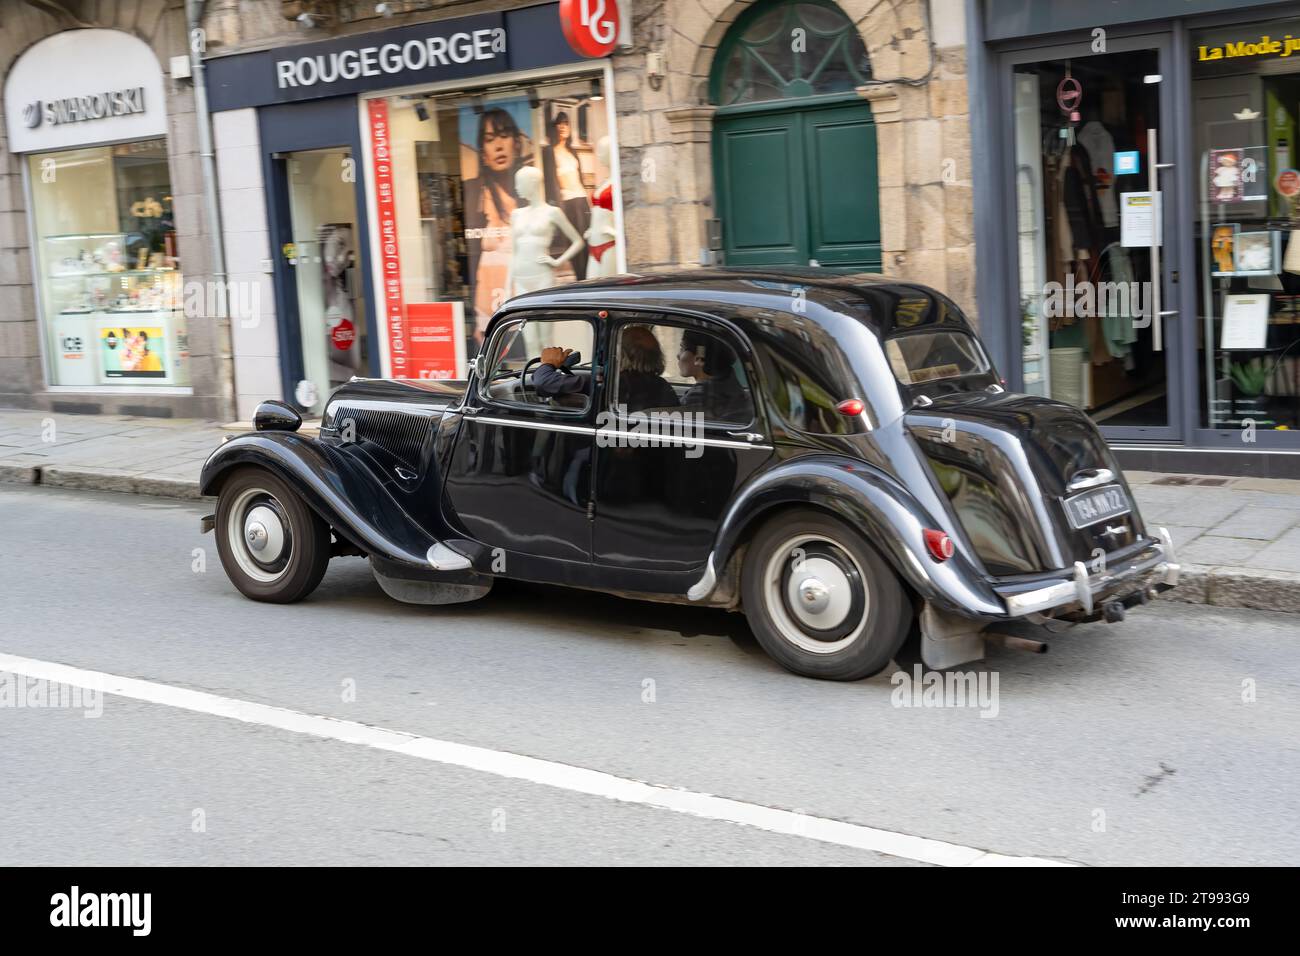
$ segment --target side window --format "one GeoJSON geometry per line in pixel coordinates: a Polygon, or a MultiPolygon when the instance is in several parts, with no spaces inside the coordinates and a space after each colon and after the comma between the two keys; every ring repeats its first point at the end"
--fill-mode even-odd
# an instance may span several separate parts
{"type": "Polygon", "coordinates": [[[768,359],[764,367],[769,412],[783,419],[791,428],[805,433],[829,435],[850,434],[853,430],[849,418],[836,411],[835,405],[841,398],[833,396],[821,383],[815,373],[802,370],[773,351],[768,353],[768,359]]]}
{"type": "Polygon", "coordinates": [[[719,335],[697,329],[657,323],[628,323],[617,329],[612,362],[613,380],[608,403],[623,406],[627,413],[684,412],[703,414],[705,422],[736,427],[749,425],[755,419],[750,383],[740,358],[732,347],[719,335]]]}
{"type": "Polygon", "coordinates": [[[594,345],[594,329],[591,322],[583,319],[548,317],[530,318],[499,327],[485,352],[484,374],[479,386],[481,397],[492,402],[569,412],[581,412],[588,409],[592,392],[591,364],[594,345]],[[543,349],[559,348],[571,354],[560,369],[541,365],[543,349]]]}

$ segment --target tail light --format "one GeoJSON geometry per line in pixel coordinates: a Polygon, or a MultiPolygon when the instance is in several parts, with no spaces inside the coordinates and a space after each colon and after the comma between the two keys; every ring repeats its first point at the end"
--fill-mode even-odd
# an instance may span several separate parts
{"type": "Polygon", "coordinates": [[[928,551],[934,560],[941,562],[953,557],[955,550],[952,540],[947,533],[940,530],[926,529],[924,533],[924,538],[928,551]]]}
{"type": "Polygon", "coordinates": [[[844,415],[851,417],[860,415],[865,411],[865,406],[862,400],[855,398],[850,398],[839,402],[835,407],[837,411],[844,415]]]}

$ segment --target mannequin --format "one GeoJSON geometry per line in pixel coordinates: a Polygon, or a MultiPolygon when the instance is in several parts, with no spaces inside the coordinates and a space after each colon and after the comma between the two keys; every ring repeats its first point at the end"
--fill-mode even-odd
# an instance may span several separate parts
{"type": "Polygon", "coordinates": [[[328,349],[331,365],[342,366],[342,372],[331,368],[331,381],[344,381],[362,368],[361,347],[357,340],[358,334],[354,324],[355,316],[352,302],[348,295],[347,271],[353,264],[351,224],[327,224],[320,227],[323,292],[327,336],[332,344],[328,349]]]}
{"type": "Polygon", "coordinates": [[[551,287],[555,284],[555,270],[572,260],[583,248],[582,236],[558,207],[546,203],[543,194],[543,173],[534,167],[523,167],[516,174],[514,186],[522,204],[511,213],[512,256],[506,286],[508,296],[551,287]],[[572,241],[560,257],[549,256],[548,251],[557,229],[572,241]]]}
{"type": "MultiPolygon", "coordinates": [[[[611,181],[607,178],[597,189],[591,212],[591,223],[586,235],[590,256],[589,254],[586,277],[601,277],[612,276],[617,273],[617,236],[613,211],[613,194],[611,181]]],[[[596,152],[599,163],[609,169],[610,155],[610,142],[608,136],[603,136],[597,141],[596,152]]]]}

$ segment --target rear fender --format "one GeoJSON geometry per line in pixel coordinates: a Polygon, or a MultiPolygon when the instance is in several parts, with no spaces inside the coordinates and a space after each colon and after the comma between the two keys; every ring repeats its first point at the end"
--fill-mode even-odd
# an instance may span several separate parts
{"type": "Polygon", "coordinates": [[[704,578],[688,592],[692,600],[701,600],[711,592],[722,569],[749,532],[778,508],[791,505],[812,506],[835,514],[867,537],[899,574],[922,598],[941,608],[969,618],[1006,616],[1006,610],[979,569],[960,553],[941,563],[931,558],[923,538],[925,528],[944,528],[944,522],[934,520],[902,485],[861,461],[839,456],[809,456],[791,460],[763,474],[742,491],[723,520],[704,578]]]}
{"type": "Polygon", "coordinates": [[[205,495],[216,495],[233,470],[242,466],[262,467],[282,479],[303,497],[309,506],[338,533],[366,553],[397,564],[430,570],[429,551],[450,533],[447,528],[423,529],[400,506],[382,480],[353,447],[328,445],[318,440],[290,432],[256,432],[235,437],[215,450],[205,463],[200,476],[200,492],[205,495]]]}

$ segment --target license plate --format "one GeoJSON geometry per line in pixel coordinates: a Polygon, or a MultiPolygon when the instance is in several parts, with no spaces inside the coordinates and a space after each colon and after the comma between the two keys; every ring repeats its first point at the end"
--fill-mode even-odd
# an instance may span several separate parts
{"type": "Polygon", "coordinates": [[[1072,528],[1081,529],[1108,519],[1129,513],[1131,509],[1128,497],[1123,488],[1117,484],[1094,489],[1063,501],[1072,528]]]}

